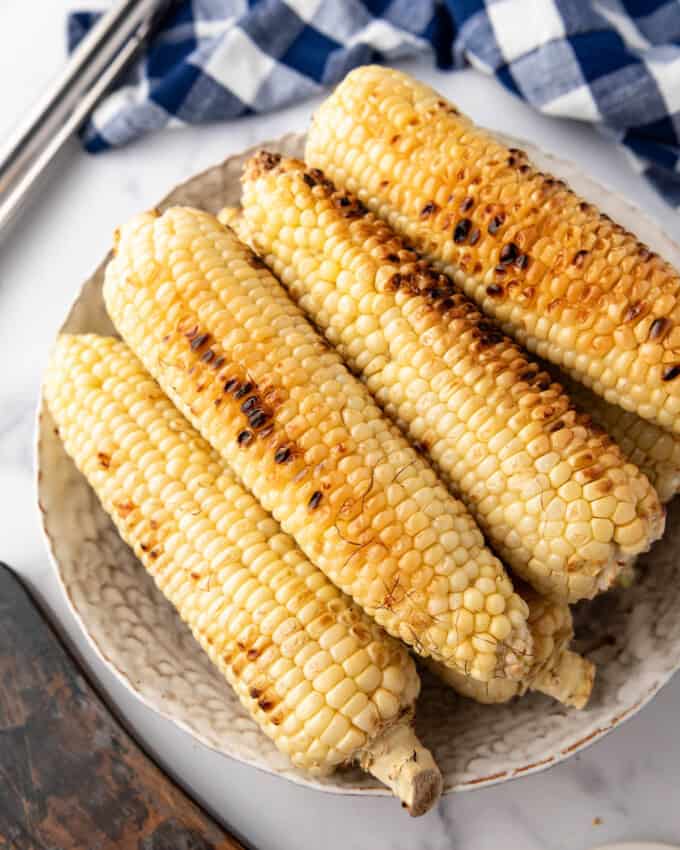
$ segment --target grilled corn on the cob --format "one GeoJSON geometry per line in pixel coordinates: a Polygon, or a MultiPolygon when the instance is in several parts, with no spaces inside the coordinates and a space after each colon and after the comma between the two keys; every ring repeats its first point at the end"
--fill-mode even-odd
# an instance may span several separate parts
{"type": "Polygon", "coordinates": [[[316,113],[308,138],[306,159],[388,221],[455,279],[485,312],[502,322],[502,328],[531,350],[562,367],[602,397],[680,434],[680,279],[676,271],[633,236],[569,190],[564,183],[536,170],[520,150],[506,147],[471,122],[433,90],[397,70],[365,66],[352,72],[316,113]]]}
{"type": "Polygon", "coordinates": [[[529,689],[544,693],[567,705],[581,709],[585,707],[591,694],[595,675],[595,666],[588,660],[569,649],[574,633],[571,611],[567,604],[554,601],[540,595],[529,587],[518,586],[517,589],[529,606],[529,623],[534,641],[534,664],[530,673],[521,683],[497,679],[487,683],[477,682],[462,676],[457,672],[433,661],[428,662],[429,668],[461,694],[483,703],[501,703],[524,693],[529,689]]]}
{"type": "Polygon", "coordinates": [[[560,372],[553,371],[555,378],[562,384],[577,407],[589,414],[597,425],[603,428],[615,441],[624,453],[647,477],[663,503],[670,501],[680,490],[680,436],[665,430],[654,423],[605,400],[586,387],[560,372]]]}
{"type": "Polygon", "coordinates": [[[210,657],[233,686],[243,704],[264,731],[297,766],[318,774],[328,773],[340,764],[358,760],[394,789],[416,815],[436,801],[441,779],[429,752],[418,742],[409,724],[419,687],[419,678],[405,648],[386,635],[309,563],[293,542],[236,479],[223,460],[180,415],[123,342],[110,338],[91,335],[60,337],[44,384],[46,397],[67,451],[88,479],[116,526],[210,657]]]}
{"type": "Polygon", "coordinates": [[[600,429],[590,429],[588,417],[576,414],[565,394],[476,308],[447,277],[419,259],[387,225],[365,209],[354,195],[337,191],[319,170],[307,170],[303,163],[262,152],[249,160],[244,173],[243,209],[246,234],[295,299],[362,378],[384,409],[434,461],[442,475],[465,501],[491,543],[506,563],[541,591],[573,601],[609,587],[622,565],[647,548],[663,529],[663,511],[650,484],[600,429]]]}
{"type": "Polygon", "coordinates": [[[402,639],[421,652],[483,681],[501,675],[520,679],[531,662],[526,605],[514,592],[500,562],[488,550],[476,525],[462,504],[451,497],[431,469],[381,413],[362,384],[349,373],[338,356],[316,332],[261,261],[211,215],[187,208],[173,208],[161,215],[143,214],[122,228],[113,260],[108,265],[103,293],[114,324],[166,392],[313,562],[393,635],[402,639]]]}

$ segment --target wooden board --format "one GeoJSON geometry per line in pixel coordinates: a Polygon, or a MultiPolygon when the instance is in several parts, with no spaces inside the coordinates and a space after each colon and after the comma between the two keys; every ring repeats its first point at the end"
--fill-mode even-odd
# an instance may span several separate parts
{"type": "Polygon", "coordinates": [[[171,850],[243,850],[246,846],[227,834],[193,802],[149,759],[106,707],[13,573],[0,563],[0,850],[171,850]]]}

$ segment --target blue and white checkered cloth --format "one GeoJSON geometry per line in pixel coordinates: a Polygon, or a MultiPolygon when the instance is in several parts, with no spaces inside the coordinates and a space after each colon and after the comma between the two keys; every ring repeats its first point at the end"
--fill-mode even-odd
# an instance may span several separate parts
{"type": "MultiPolygon", "coordinates": [[[[430,54],[440,68],[461,68],[467,65],[496,76],[500,83],[543,113],[591,122],[626,149],[635,168],[645,175],[673,207],[680,208],[680,2],[674,0],[387,0],[183,0],[167,18],[130,75],[97,109],[83,134],[87,150],[94,152],[126,143],[150,131],[184,124],[219,121],[275,109],[318,93],[337,82],[354,66],[430,54]]],[[[73,48],[97,16],[78,12],[69,18],[69,44],[73,48]]]]}

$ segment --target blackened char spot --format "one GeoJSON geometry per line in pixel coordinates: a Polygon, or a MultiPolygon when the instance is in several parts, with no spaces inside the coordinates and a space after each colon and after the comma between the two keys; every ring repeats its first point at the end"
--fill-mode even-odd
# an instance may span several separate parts
{"type": "Polygon", "coordinates": [[[510,242],[505,245],[501,250],[499,259],[502,265],[507,265],[515,262],[519,255],[519,251],[517,247],[514,243],[510,242]]]}
{"type": "Polygon", "coordinates": [[[656,318],[650,327],[648,338],[651,340],[660,340],[667,332],[670,329],[671,323],[667,318],[656,318]]]}
{"type": "Polygon", "coordinates": [[[622,317],[622,321],[625,323],[633,321],[639,317],[646,309],[646,305],[642,302],[634,302],[628,306],[622,317]]]}
{"type": "Polygon", "coordinates": [[[234,391],[234,398],[239,399],[253,391],[254,387],[251,382],[247,382],[234,391]]]}
{"type": "Polygon", "coordinates": [[[420,216],[423,217],[428,217],[436,213],[439,208],[437,204],[431,201],[426,204],[421,211],[420,216]]]}
{"type": "Polygon", "coordinates": [[[361,217],[367,214],[367,208],[356,198],[352,196],[344,194],[337,193],[332,196],[333,205],[341,212],[344,217],[349,219],[361,217]]]}
{"type": "Polygon", "coordinates": [[[313,510],[317,508],[321,502],[322,498],[322,493],[317,490],[312,495],[309,500],[308,505],[309,509],[313,510]]]}
{"type": "Polygon", "coordinates": [[[274,459],[276,463],[280,464],[284,463],[290,459],[291,455],[291,451],[289,447],[279,447],[274,455],[274,459]]]}
{"type": "Polygon", "coordinates": [[[257,164],[264,170],[268,171],[273,169],[280,163],[282,158],[280,154],[278,154],[262,150],[256,156],[257,164]]]}
{"type": "Polygon", "coordinates": [[[453,232],[453,241],[458,244],[465,242],[470,232],[472,225],[471,219],[463,218],[456,225],[453,232]]]}
{"type": "Polygon", "coordinates": [[[489,234],[494,235],[496,234],[503,224],[505,220],[505,216],[503,213],[494,216],[489,224],[488,229],[489,234]]]}
{"type": "Polygon", "coordinates": [[[196,351],[200,349],[201,347],[207,343],[210,337],[209,333],[204,333],[194,337],[191,341],[190,346],[192,350],[196,351]]]}
{"type": "Polygon", "coordinates": [[[663,381],[667,382],[672,380],[676,378],[680,375],[680,364],[675,364],[665,368],[662,377],[663,381]]]}
{"type": "Polygon", "coordinates": [[[263,426],[266,422],[268,418],[267,414],[262,410],[258,409],[253,411],[249,416],[249,423],[252,428],[257,429],[263,426]]]}

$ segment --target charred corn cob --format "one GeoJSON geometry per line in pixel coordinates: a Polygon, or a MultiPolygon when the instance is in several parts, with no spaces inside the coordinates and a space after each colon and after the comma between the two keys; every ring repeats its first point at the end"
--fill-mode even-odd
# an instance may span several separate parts
{"type": "Polygon", "coordinates": [[[317,112],[309,134],[305,158],[344,188],[350,190],[452,276],[486,313],[497,319],[505,331],[537,354],[559,365],[606,399],[679,434],[680,427],[680,280],[675,270],[629,233],[570,191],[564,183],[536,170],[522,151],[507,147],[476,126],[430,88],[398,71],[366,66],[352,72],[317,112]]]}
{"type": "Polygon", "coordinates": [[[364,208],[354,195],[338,191],[318,170],[306,170],[303,163],[262,152],[251,159],[244,172],[243,211],[246,235],[294,297],[356,373],[360,375],[383,408],[433,461],[455,492],[460,494],[490,542],[506,563],[541,591],[572,602],[607,588],[623,565],[647,548],[663,529],[663,510],[651,485],[600,429],[593,430],[586,415],[577,415],[565,394],[470,302],[447,277],[419,259],[389,227],[364,208]]]}
{"type": "Polygon", "coordinates": [[[527,602],[529,609],[529,624],[534,642],[534,664],[528,676],[521,682],[497,679],[485,683],[477,682],[462,676],[456,671],[435,662],[427,662],[430,669],[461,694],[482,703],[501,703],[523,694],[529,689],[544,693],[567,705],[581,709],[585,707],[590,697],[595,676],[595,666],[585,658],[570,650],[569,646],[574,636],[573,621],[570,609],[567,604],[549,600],[527,586],[518,586],[517,590],[527,602]]]}
{"type": "Polygon", "coordinates": [[[429,655],[482,681],[499,676],[522,677],[530,661],[530,639],[526,624],[527,609],[462,504],[451,497],[431,469],[380,412],[363,385],[348,372],[339,357],[315,331],[262,262],[211,215],[187,208],[172,208],[160,216],[144,213],[122,228],[115,257],[107,268],[104,290],[108,311],[119,331],[175,403],[236,472],[237,476],[294,539],[310,560],[392,634],[403,639],[423,655],[429,655]]]}
{"type": "Polygon", "coordinates": [[[91,335],[60,337],[44,384],[47,401],[67,450],[88,479],[122,535],[193,632],[194,636],[236,691],[242,703],[262,729],[297,766],[316,774],[328,773],[340,764],[357,760],[388,784],[416,815],[433,805],[442,780],[429,752],[418,741],[410,725],[420,682],[407,650],[386,635],[307,561],[294,543],[237,480],[224,461],[180,415],[123,342],[110,338],[91,335]]]}
{"type": "Polygon", "coordinates": [[[563,373],[553,373],[558,381],[563,384],[570,397],[577,406],[591,416],[594,422],[611,436],[631,462],[635,464],[647,477],[663,503],[670,501],[680,490],[680,436],[665,430],[655,424],[604,400],[582,384],[574,381],[563,373]]]}

